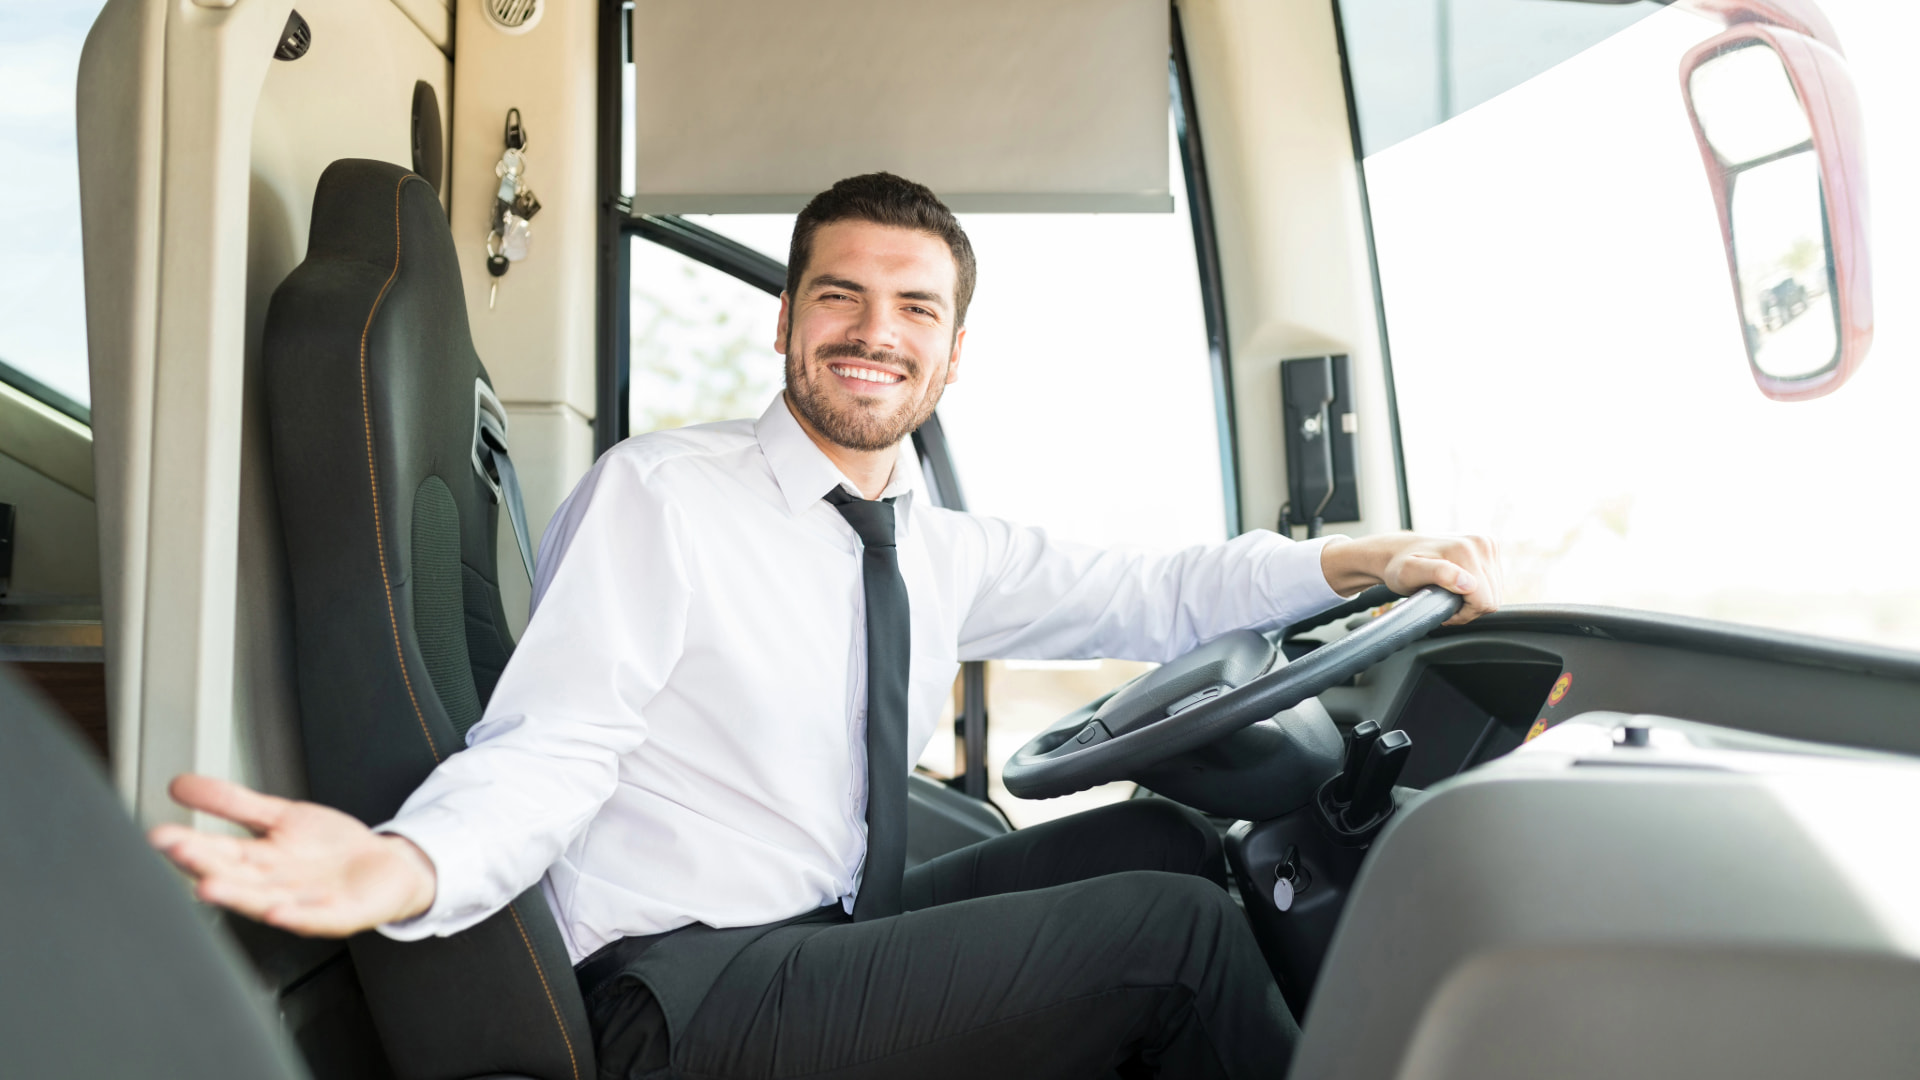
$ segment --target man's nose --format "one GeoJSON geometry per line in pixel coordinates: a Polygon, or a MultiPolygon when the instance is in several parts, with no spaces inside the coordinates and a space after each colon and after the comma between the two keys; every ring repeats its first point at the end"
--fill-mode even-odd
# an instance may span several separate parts
{"type": "Polygon", "coordinates": [[[871,349],[894,350],[899,342],[899,327],[891,312],[884,305],[865,305],[861,314],[849,331],[850,338],[871,349]]]}

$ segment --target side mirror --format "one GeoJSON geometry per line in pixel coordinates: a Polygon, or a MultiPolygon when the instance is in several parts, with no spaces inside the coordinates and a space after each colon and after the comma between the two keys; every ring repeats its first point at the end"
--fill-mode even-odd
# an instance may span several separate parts
{"type": "MultiPolygon", "coordinates": [[[[1690,51],[1681,64],[1682,87],[1716,201],[1751,371],[1762,392],[1776,401],[1804,400],[1827,395],[1845,382],[1864,359],[1873,338],[1873,317],[1867,233],[1867,190],[1862,127],[1857,96],[1843,57],[1835,48],[1795,29],[1742,21],[1690,51]]],[[[1830,29],[1802,27],[1831,41],[1830,29]]]]}

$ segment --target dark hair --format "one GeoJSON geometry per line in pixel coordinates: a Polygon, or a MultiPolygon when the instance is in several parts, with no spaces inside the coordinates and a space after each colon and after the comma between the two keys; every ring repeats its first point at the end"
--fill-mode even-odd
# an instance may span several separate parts
{"type": "Polygon", "coordinates": [[[963,326],[976,279],[976,261],[970,242],[953,213],[927,187],[883,171],[843,179],[813,198],[795,219],[787,267],[786,292],[797,300],[802,274],[810,258],[813,236],[821,226],[841,221],[859,220],[926,233],[947,242],[955,263],[955,327],[963,326]]]}

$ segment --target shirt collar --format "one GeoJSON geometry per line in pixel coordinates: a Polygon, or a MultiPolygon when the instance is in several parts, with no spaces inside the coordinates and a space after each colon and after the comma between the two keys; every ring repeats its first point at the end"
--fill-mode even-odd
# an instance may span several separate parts
{"type": "MultiPolygon", "coordinates": [[[[836,486],[843,486],[852,494],[861,495],[858,489],[813,442],[799,424],[782,393],[776,396],[755,424],[755,435],[790,511],[797,515],[820,501],[836,486]]],[[[909,438],[901,441],[898,460],[882,498],[895,498],[898,527],[904,535],[922,470],[909,438]]]]}

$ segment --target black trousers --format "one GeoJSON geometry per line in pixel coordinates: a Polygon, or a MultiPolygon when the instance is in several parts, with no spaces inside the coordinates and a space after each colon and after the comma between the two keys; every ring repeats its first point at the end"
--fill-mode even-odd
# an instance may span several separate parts
{"type": "Polygon", "coordinates": [[[754,939],[726,966],[687,1023],[671,1036],[649,989],[595,956],[580,971],[603,1078],[980,1078],[1100,1078],[1114,1075],[1219,1078],[1280,1077],[1299,1034],[1240,911],[1223,889],[1224,867],[1217,836],[1199,816],[1160,800],[1133,800],[1016,832],[961,849],[908,872],[905,883],[907,914],[855,924],[832,908],[777,927],[754,939]]]}

